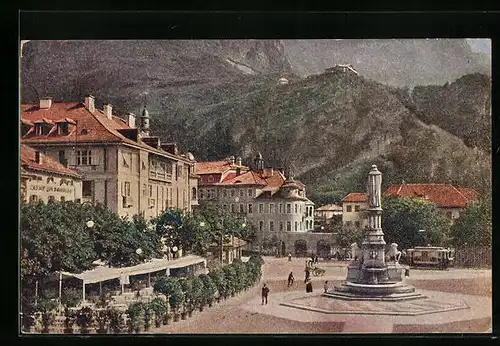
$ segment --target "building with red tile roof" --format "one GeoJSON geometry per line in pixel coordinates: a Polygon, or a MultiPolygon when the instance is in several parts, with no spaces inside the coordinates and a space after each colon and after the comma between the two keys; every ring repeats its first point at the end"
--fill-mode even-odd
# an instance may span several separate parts
{"type": "Polygon", "coordinates": [[[72,201],[81,199],[82,190],[81,174],[64,166],[64,165],[38,151],[25,145],[21,144],[20,149],[20,189],[22,201],[32,203],[41,201],[46,203],[50,201],[72,201]]]}
{"type": "Polygon", "coordinates": [[[167,208],[177,208],[188,210],[197,203],[197,177],[194,173],[195,161],[191,154],[180,155],[174,143],[161,143],[160,138],[151,135],[149,131],[149,115],[145,106],[142,112],[139,125],[136,127],[136,117],[132,112],[120,117],[113,114],[113,105],[107,104],[101,109],[96,108],[94,96],[87,96],[84,102],[54,102],[49,98],[42,98],[38,104],[21,104],[21,142],[30,146],[83,175],[82,201],[97,202],[103,203],[121,216],[131,216],[135,214],[141,214],[148,219],[158,215],[167,208]]]}
{"type": "Polygon", "coordinates": [[[460,213],[469,203],[478,199],[479,195],[475,190],[468,188],[459,188],[455,187],[450,184],[408,184],[404,183],[389,186],[384,193],[384,197],[395,197],[418,198],[426,200],[432,203],[451,220],[458,218],[460,213]]]}
{"type": "Polygon", "coordinates": [[[368,195],[365,193],[352,192],[347,194],[342,200],[342,224],[349,227],[363,228],[368,225],[368,220],[365,211],[368,205],[368,195]]]}
{"type": "Polygon", "coordinates": [[[307,198],[305,185],[294,179],[287,179],[282,171],[271,168],[264,168],[264,162],[260,153],[256,157],[251,168],[242,164],[239,157],[235,160],[233,156],[224,160],[209,162],[197,162],[196,167],[196,174],[200,176],[199,185],[199,200],[219,205],[229,211],[243,215],[256,226],[262,238],[269,237],[280,232],[307,232],[314,229],[314,203],[307,198]]]}

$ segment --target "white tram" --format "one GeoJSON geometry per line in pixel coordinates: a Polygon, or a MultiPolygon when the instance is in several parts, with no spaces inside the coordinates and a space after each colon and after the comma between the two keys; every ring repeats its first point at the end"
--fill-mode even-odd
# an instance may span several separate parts
{"type": "Polygon", "coordinates": [[[443,269],[445,269],[453,265],[454,259],[454,254],[455,250],[453,249],[441,247],[416,247],[413,249],[408,249],[407,252],[408,260],[410,267],[433,267],[443,269]]]}

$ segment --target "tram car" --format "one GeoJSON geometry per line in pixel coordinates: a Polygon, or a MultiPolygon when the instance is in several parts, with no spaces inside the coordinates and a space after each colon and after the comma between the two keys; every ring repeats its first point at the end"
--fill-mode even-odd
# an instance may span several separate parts
{"type": "Polygon", "coordinates": [[[408,249],[407,252],[408,263],[410,267],[425,267],[441,269],[446,269],[451,266],[453,266],[454,258],[454,249],[447,248],[441,247],[416,247],[413,249],[408,249]]]}

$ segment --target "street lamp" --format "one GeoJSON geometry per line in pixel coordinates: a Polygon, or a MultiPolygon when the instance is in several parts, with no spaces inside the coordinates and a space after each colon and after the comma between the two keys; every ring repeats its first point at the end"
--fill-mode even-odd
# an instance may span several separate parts
{"type": "Polygon", "coordinates": [[[138,248],[137,250],[136,248],[136,253],[137,255],[141,255],[143,252],[144,251],[140,248],[138,248]]]}
{"type": "Polygon", "coordinates": [[[86,223],[86,226],[89,228],[93,228],[94,224],[95,225],[94,221],[90,220],[89,219],[86,223]]]}

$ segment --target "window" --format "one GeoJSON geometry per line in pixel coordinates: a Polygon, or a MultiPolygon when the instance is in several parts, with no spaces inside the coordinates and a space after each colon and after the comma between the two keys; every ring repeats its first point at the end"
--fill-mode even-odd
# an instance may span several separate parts
{"type": "Polygon", "coordinates": [[[360,206],[359,205],[355,205],[355,212],[359,212],[360,210],[360,206]]]}
{"type": "Polygon", "coordinates": [[[148,186],[148,195],[150,198],[153,197],[153,191],[152,186],[150,183],[148,186]]]}
{"type": "Polygon", "coordinates": [[[124,190],[122,191],[122,195],[127,197],[130,196],[130,182],[124,182],[124,190]]]}
{"type": "Polygon", "coordinates": [[[54,203],[55,201],[55,197],[53,196],[49,196],[48,199],[48,203],[54,203]]]}
{"type": "Polygon", "coordinates": [[[177,168],[177,179],[179,179],[183,177],[183,167],[182,165],[178,165],[177,168]]]}
{"type": "Polygon", "coordinates": [[[92,154],[91,150],[78,150],[77,153],[77,165],[92,165],[92,154]]]}
{"type": "Polygon", "coordinates": [[[239,208],[240,213],[244,213],[244,204],[241,204],[240,203],[239,208]]]}
{"type": "Polygon", "coordinates": [[[253,213],[253,204],[248,204],[248,212],[249,214],[253,213]]]}
{"type": "Polygon", "coordinates": [[[231,212],[234,213],[236,212],[235,205],[236,204],[231,204],[231,212]]]}
{"type": "Polygon", "coordinates": [[[199,197],[200,199],[204,199],[204,189],[199,189],[199,197]]]}
{"type": "Polygon", "coordinates": [[[248,197],[252,197],[253,195],[253,190],[252,189],[248,189],[247,191],[248,197]]]}
{"type": "Polygon", "coordinates": [[[68,164],[67,163],[67,161],[65,157],[65,152],[64,150],[60,150],[59,153],[59,162],[64,165],[68,164]]]}
{"type": "Polygon", "coordinates": [[[284,229],[284,226],[283,221],[280,221],[280,227],[279,225],[280,228],[279,229],[281,233],[284,229]]]}
{"type": "Polygon", "coordinates": [[[298,213],[298,204],[294,204],[295,208],[295,213],[298,213]]]}
{"type": "Polygon", "coordinates": [[[235,197],[235,191],[233,188],[230,193],[231,197],[235,197]]]}
{"type": "Polygon", "coordinates": [[[38,200],[38,196],[36,195],[31,195],[29,199],[30,201],[30,203],[36,203],[38,200]]]}
{"type": "Polygon", "coordinates": [[[272,202],[269,206],[269,211],[271,214],[275,212],[275,206],[272,202]]]}
{"type": "Polygon", "coordinates": [[[352,206],[348,205],[346,208],[347,213],[348,212],[352,212],[352,206]]]}
{"type": "Polygon", "coordinates": [[[359,221],[355,221],[354,223],[356,228],[359,228],[360,226],[360,222],[359,221]]]}
{"type": "Polygon", "coordinates": [[[291,221],[287,221],[287,231],[290,232],[291,232],[291,221]]]}
{"type": "Polygon", "coordinates": [[[264,225],[264,221],[259,221],[259,231],[263,231],[264,225]]]}
{"type": "Polygon", "coordinates": [[[287,212],[288,214],[291,213],[291,205],[289,202],[286,206],[287,208],[287,212]]]}
{"type": "Polygon", "coordinates": [[[92,197],[93,193],[93,181],[83,181],[82,184],[82,195],[85,197],[92,197]]]}
{"type": "Polygon", "coordinates": [[[274,221],[270,221],[269,224],[269,228],[271,232],[274,232],[274,221]]]}
{"type": "Polygon", "coordinates": [[[192,200],[196,200],[197,198],[197,191],[196,187],[192,187],[192,200]]]}
{"type": "Polygon", "coordinates": [[[259,204],[259,213],[264,213],[264,204],[259,204]]]}
{"type": "Polygon", "coordinates": [[[61,202],[65,202],[65,197],[63,196],[61,196],[60,199],[61,202]]]}
{"type": "Polygon", "coordinates": [[[294,226],[295,231],[298,231],[298,223],[296,220],[294,224],[295,228],[294,226]]]}
{"type": "Polygon", "coordinates": [[[283,213],[283,204],[280,203],[279,206],[279,212],[280,214],[283,213]]]}
{"type": "Polygon", "coordinates": [[[246,192],[242,189],[239,191],[240,197],[244,197],[245,193],[246,192]]]}

